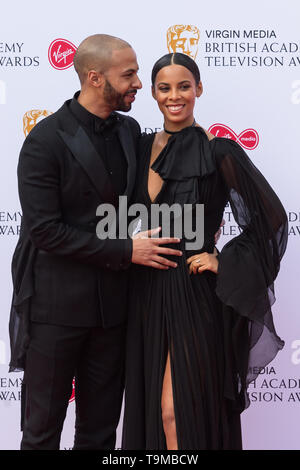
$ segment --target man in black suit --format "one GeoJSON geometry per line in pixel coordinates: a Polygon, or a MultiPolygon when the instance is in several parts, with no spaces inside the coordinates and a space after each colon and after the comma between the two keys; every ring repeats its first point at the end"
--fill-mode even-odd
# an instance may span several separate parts
{"type": "Polygon", "coordinates": [[[166,259],[168,254],[179,255],[178,251],[160,245],[177,241],[156,238],[99,239],[96,234],[96,209],[101,203],[109,203],[118,209],[118,195],[126,195],[130,200],[135,182],[136,155],[140,132],[139,124],[130,117],[119,114],[116,110],[129,111],[137,90],[141,88],[136,57],[130,45],[124,41],[107,35],[94,35],[83,41],[74,56],[74,65],[81,83],[81,90],[55,113],[37,124],[27,137],[21,150],[18,168],[19,193],[23,214],[20,238],[13,257],[12,268],[14,288],[10,325],[11,351],[10,370],[25,370],[22,395],[23,411],[23,434],[21,449],[58,449],[74,375],[76,382],[76,427],[74,449],[113,449],[122,401],[125,324],[127,304],[128,267],[134,263],[165,269],[176,264],[166,259]]]}

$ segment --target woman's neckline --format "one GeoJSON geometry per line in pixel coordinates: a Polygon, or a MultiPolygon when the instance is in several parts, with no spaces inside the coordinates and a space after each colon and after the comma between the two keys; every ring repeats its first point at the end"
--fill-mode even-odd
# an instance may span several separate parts
{"type": "MultiPolygon", "coordinates": [[[[216,139],[223,139],[224,141],[224,138],[215,136],[213,134],[209,133],[209,134],[213,136],[212,138],[209,138],[208,131],[207,131],[201,126],[196,124],[195,127],[194,125],[193,127],[202,129],[204,132],[209,142],[213,141],[216,139]]],[[[149,136],[152,136],[153,138],[153,143],[156,136],[165,131],[161,130],[163,131],[156,131],[145,135],[149,136]]],[[[169,135],[166,144],[167,146],[168,141],[172,136],[173,135],[169,135]]],[[[182,129],[183,130],[188,128],[193,126],[188,126],[187,127],[182,129]]],[[[180,132],[182,131],[178,131],[178,135],[180,132]]]]}
{"type": "Polygon", "coordinates": [[[163,124],[163,131],[168,134],[171,135],[176,135],[178,134],[185,129],[187,129],[191,127],[201,127],[196,125],[196,121],[195,118],[192,124],[181,129],[176,131],[171,131],[166,129],[165,124],[163,124]]]}

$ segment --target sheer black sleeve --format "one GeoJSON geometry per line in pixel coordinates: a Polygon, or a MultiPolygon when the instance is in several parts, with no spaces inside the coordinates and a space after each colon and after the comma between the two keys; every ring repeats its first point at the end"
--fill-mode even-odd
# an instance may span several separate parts
{"type": "Polygon", "coordinates": [[[274,289],[274,281],[279,271],[281,259],[286,249],[288,225],[285,211],[279,199],[269,184],[238,144],[228,139],[216,139],[215,146],[217,164],[228,192],[228,197],[235,220],[242,230],[241,234],[226,244],[219,255],[219,266],[216,293],[232,317],[231,332],[233,343],[233,358],[232,373],[238,375],[240,391],[245,391],[248,384],[255,379],[261,368],[266,366],[276,355],[279,350],[283,348],[284,343],[277,334],[273,322],[271,307],[275,300],[274,289]]]}

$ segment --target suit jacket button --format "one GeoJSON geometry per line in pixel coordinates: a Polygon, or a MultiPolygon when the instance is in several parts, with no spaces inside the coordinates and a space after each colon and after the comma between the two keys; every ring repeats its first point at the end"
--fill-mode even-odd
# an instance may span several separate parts
{"type": "Polygon", "coordinates": [[[110,267],[110,263],[107,263],[106,266],[108,269],[110,267]]]}

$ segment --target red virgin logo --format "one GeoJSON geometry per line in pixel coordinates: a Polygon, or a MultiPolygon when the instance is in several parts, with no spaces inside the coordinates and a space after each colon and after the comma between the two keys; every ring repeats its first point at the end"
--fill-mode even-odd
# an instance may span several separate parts
{"type": "Polygon", "coordinates": [[[74,55],[76,51],[76,46],[69,41],[65,39],[55,39],[50,45],[48,51],[48,58],[50,63],[55,69],[60,70],[65,70],[73,65],[73,61],[74,55]]]}
{"type": "Polygon", "coordinates": [[[253,150],[258,146],[259,140],[259,136],[256,130],[250,128],[243,131],[238,135],[229,127],[223,124],[217,123],[219,124],[214,124],[207,130],[217,137],[229,138],[239,143],[243,147],[248,150],[253,150]]]}
{"type": "Polygon", "coordinates": [[[69,403],[73,402],[75,399],[75,378],[73,378],[72,387],[72,391],[71,395],[69,399],[69,403]]]}

